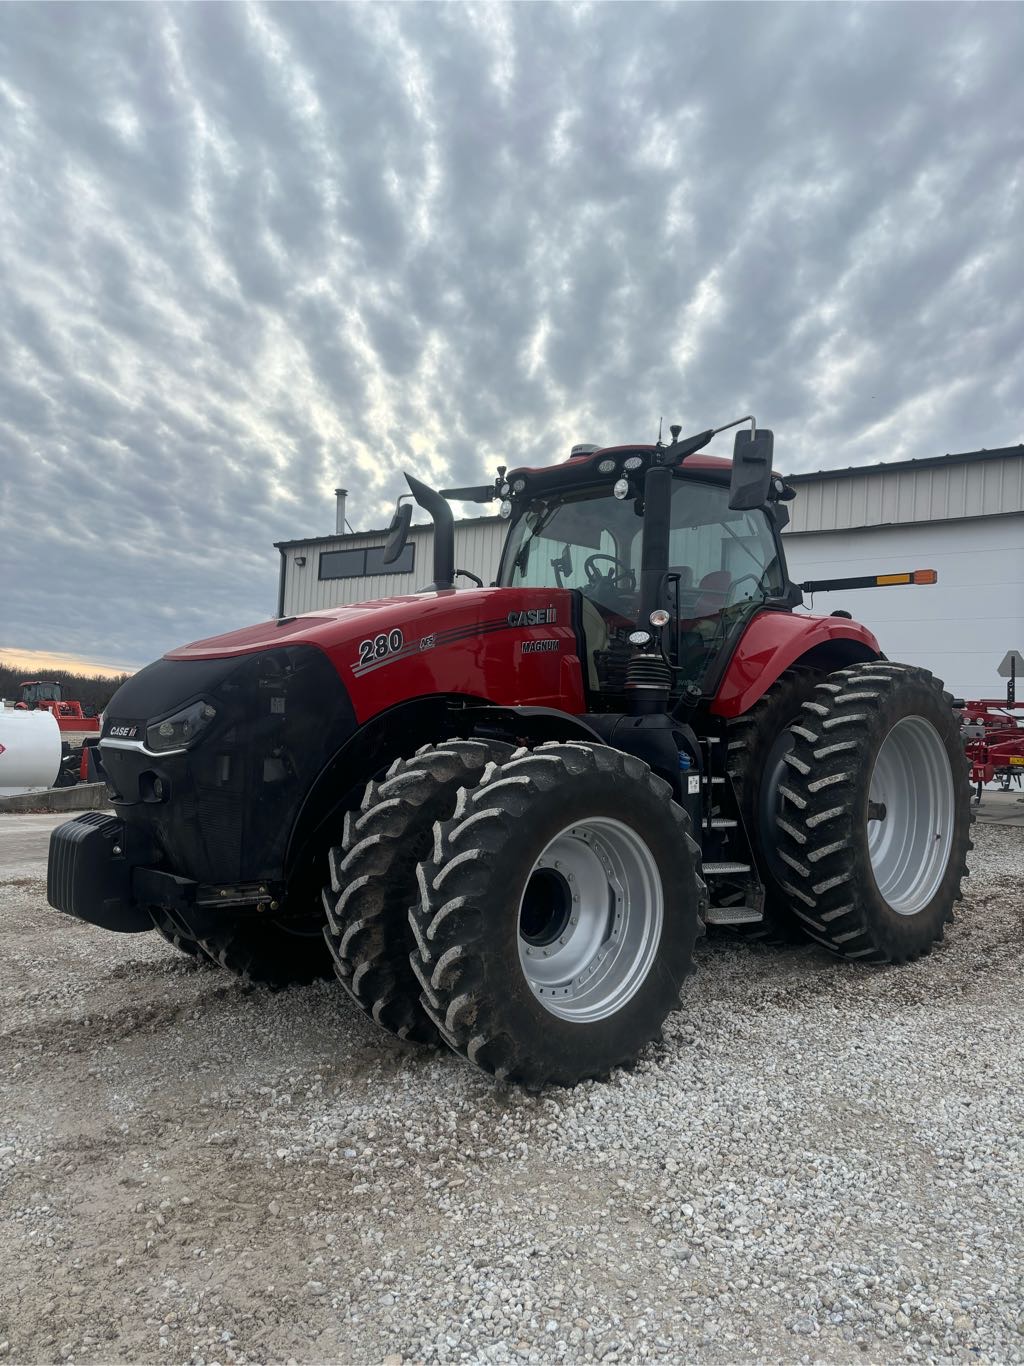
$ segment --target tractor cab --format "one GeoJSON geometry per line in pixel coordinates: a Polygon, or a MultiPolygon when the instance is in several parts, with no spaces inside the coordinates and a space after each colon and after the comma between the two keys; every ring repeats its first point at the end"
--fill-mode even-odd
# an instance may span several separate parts
{"type": "Polygon", "coordinates": [[[730,484],[731,462],[702,456],[667,470],[657,463],[658,447],[628,447],[594,451],[547,472],[534,490],[529,471],[515,471],[508,486],[510,527],[499,575],[501,586],[567,588],[579,592],[591,690],[606,700],[624,691],[626,666],[634,650],[654,647],[671,671],[670,694],[700,689],[713,677],[715,659],[758,610],[768,606],[789,609],[800,599],[788,579],[779,532],[785,511],[767,497],[761,507],[733,507],[730,484]],[[656,554],[664,560],[650,589],[651,603],[645,614],[642,589],[646,546],[653,534],[656,554]],[[659,487],[649,520],[646,481],[648,469],[659,487]]]}
{"type": "Polygon", "coordinates": [[[24,681],[20,685],[20,701],[26,709],[34,709],[42,703],[58,703],[63,700],[61,685],[55,682],[37,681],[24,681]]]}

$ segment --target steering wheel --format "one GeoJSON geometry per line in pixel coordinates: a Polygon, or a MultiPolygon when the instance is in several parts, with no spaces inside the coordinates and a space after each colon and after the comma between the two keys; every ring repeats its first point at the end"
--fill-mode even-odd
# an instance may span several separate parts
{"type": "Polygon", "coordinates": [[[752,573],[748,573],[735,580],[730,584],[727,595],[727,604],[731,606],[745,600],[736,595],[736,589],[747,580],[753,581],[756,590],[761,590],[763,575],[757,576],[752,573]]]}
{"type": "Polygon", "coordinates": [[[623,561],[611,554],[595,553],[586,558],[583,568],[589,585],[595,588],[600,585],[607,587],[624,587],[635,591],[636,583],[635,572],[623,561]],[[614,571],[604,575],[596,566],[596,561],[610,561],[614,571]]]}

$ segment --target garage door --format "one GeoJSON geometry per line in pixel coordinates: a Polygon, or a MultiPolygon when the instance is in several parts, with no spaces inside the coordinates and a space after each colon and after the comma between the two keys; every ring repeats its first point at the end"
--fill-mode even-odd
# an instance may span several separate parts
{"type": "MultiPolygon", "coordinates": [[[[996,671],[1008,648],[1024,649],[1024,516],[982,518],[969,521],[786,535],[785,543],[791,578],[795,581],[933,568],[939,572],[937,586],[897,587],[814,595],[813,608],[817,614],[844,608],[876,634],[887,657],[930,668],[955,695],[968,698],[1004,696],[1005,684],[996,671]]],[[[1017,697],[1024,693],[1023,679],[1017,697]]]]}

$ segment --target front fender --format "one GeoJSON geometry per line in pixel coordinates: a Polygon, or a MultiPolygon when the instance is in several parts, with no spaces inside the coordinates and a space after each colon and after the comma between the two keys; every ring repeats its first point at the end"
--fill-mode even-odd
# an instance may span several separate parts
{"type": "Polygon", "coordinates": [[[840,668],[847,664],[881,657],[882,652],[875,636],[863,626],[846,618],[822,617],[778,611],[761,611],[748,625],[735,649],[710,710],[715,715],[731,718],[744,714],[787,669],[811,655],[807,662],[826,669],[840,668]]]}

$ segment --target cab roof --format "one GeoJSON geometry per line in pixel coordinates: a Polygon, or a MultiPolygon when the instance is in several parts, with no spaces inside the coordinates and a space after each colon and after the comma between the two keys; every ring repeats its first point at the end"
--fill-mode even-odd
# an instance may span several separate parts
{"type": "MultiPolygon", "coordinates": [[[[653,444],[628,443],[623,445],[599,448],[574,454],[558,464],[533,467],[519,466],[507,473],[506,478],[511,478],[517,473],[530,474],[549,473],[568,468],[576,470],[589,465],[594,466],[602,459],[632,455],[650,456],[660,448],[653,444]]],[[[732,460],[698,452],[686,458],[682,466],[674,467],[689,473],[703,473],[728,478],[732,467],[732,460]]]]}

